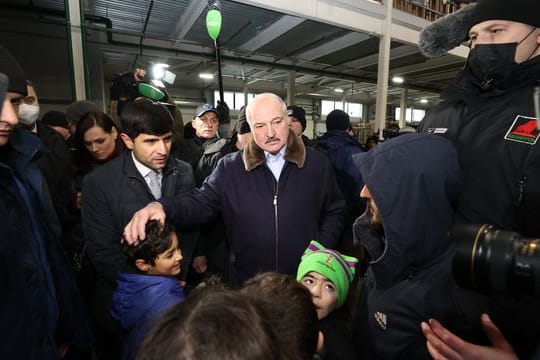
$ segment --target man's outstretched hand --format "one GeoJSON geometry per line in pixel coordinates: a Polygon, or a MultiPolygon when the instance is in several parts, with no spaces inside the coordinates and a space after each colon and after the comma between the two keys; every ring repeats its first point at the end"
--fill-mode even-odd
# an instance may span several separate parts
{"type": "Polygon", "coordinates": [[[504,337],[498,328],[491,320],[487,314],[482,314],[481,321],[484,331],[492,343],[493,347],[476,345],[463,340],[449,331],[436,320],[430,319],[428,323],[424,322],[421,323],[422,331],[427,341],[427,347],[430,354],[435,360],[451,359],[454,360],[516,360],[518,359],[512,347],[504,337]]]}
{"type": "Polygon", "coordinates": [[[141,241],[145,239],[145,229],[146,223],[150,220],[157,220],[163,225],[165,221],[166,215],[161,204],[157,202],[153,202],[135,213],[129,223],[124,227],[123,240],[126,241],[129,245],[136,246],[141,241]]]}

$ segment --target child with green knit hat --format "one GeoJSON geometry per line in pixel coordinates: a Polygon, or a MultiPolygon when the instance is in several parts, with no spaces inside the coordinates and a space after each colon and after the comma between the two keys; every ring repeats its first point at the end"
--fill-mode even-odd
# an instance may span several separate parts
{"type": "Polygon", "coordinates": [[[327,249],[322,245],[316,241],[311,241],[303,255],[297,271],[297,280],[309,289],[312,294],[317,311],[318,316],[320,320],[326,316],[333,310],[342,306],[346,299],[348,294],[350,284],[354,277],[356,265],[359,259],[344,255],[334,250],[327,249]]]}
{"type": "Polygon", "coordinates": [[[351,283],[354,279],[355,267],[358,262],[357,258],[344,255],[334,250],[328,249],[316,241],[311,241],[303,255],[297,271],[297,280],[301,283],[310,291],[318,316],[320,328],[324,336],[324,351],[320,354],[323,359],[355,359],[356,355],[351,341],[351,337],[345,325],[346,316],[343,311],[338,310],[346,301],[351,283]]]}

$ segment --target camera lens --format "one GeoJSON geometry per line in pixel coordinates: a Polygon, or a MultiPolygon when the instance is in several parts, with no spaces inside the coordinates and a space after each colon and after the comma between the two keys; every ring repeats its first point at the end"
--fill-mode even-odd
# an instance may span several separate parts
{"type": "Polygon", "coordinates": [[[501,230],[491,225],[482,225],[460,224],[453,227],[450,235],[456,245],[456,252],[453,262],[453,273],[457,283],[466,288],[480,290],[487,293],[496,292],[507,294],[533,295],[540,296],[540,249],[539,239],[528,239],[521,237],[520,233],[501,230]]]}

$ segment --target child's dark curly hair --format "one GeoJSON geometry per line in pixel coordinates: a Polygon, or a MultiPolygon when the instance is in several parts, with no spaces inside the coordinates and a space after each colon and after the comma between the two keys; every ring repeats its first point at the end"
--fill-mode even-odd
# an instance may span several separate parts
{"type": "Polygon", "coordinates": [[[140,242],[137,246],[129,246],[125,241],[123,244],[123,250],[127,257],[127,264],[133,266],[136,260],[141,259],[153,266],[155,265],[155,259],[162,253],[169,249],[172,243],[172,238],[171,234],[175,231],[174,227],[166,221],[164,227],[156,220],[151,220],[147,222],[145,230],[146,234],[145,240],[140,242]]]}

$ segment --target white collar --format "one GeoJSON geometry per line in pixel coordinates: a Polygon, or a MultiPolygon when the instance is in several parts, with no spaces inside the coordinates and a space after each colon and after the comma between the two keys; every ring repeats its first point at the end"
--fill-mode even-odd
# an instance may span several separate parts
{"type": "MultiPolygon", "coordinates": [[[[139,172],[143,177],[144,179],[150,172],[154,171],[154,170],[141,163],[142,162],[138,161],[134,155],[133,151],[131,151],[131,155],[134,162],[135,166],[139,172]]],[[[161,170],[157,170],[158,173],[161,173],[161,170]]]]}
{"type": "Polygon", "coordinates": [[[266,151],[264,151],[265,156],[267,161],[275,160],[279,160],[283,158],[286,151],[286,145],[284,145],[279,151],[279,152],[274,155],[266,151]]]}

